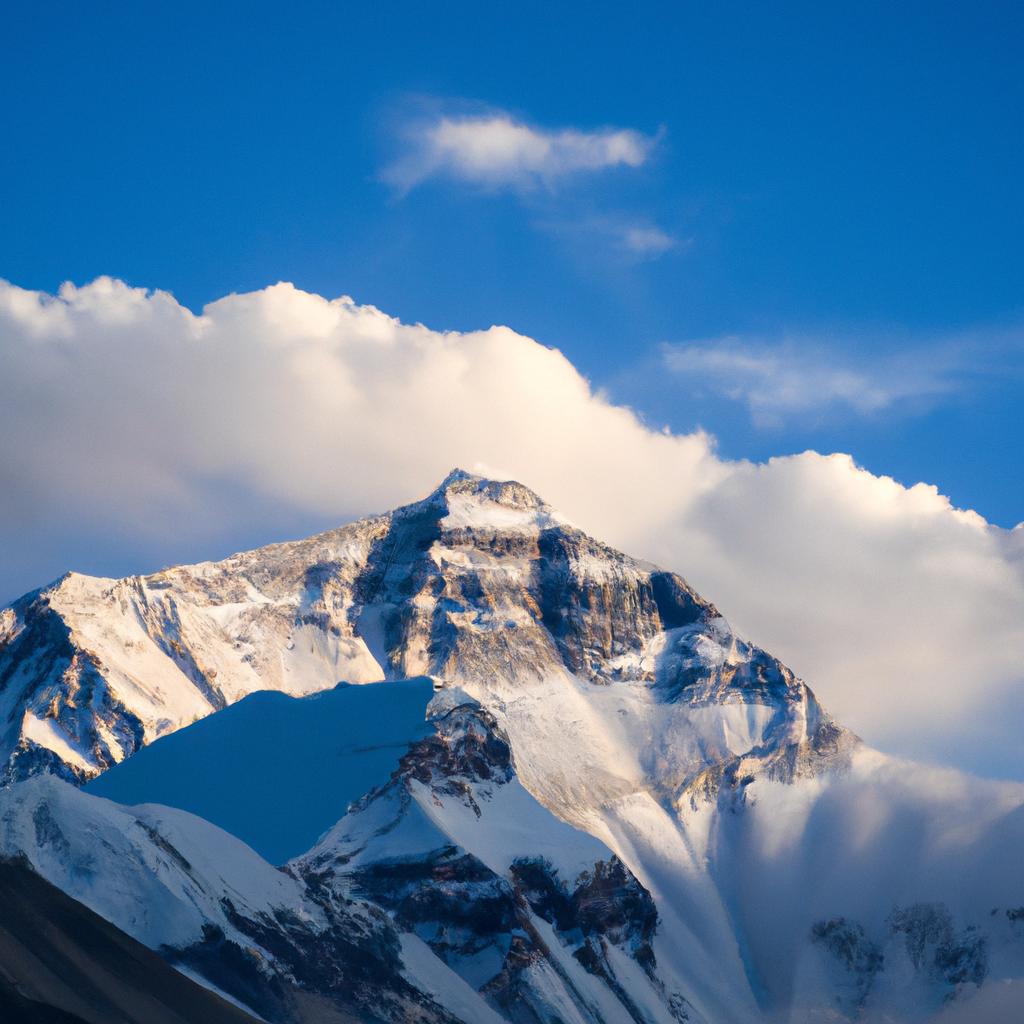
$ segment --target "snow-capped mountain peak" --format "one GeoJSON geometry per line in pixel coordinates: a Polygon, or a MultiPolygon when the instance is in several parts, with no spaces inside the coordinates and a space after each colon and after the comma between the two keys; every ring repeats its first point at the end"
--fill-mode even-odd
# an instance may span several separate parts
{"type": "MultiPolygon", "coordinates": [[[[189,918],[173,949],[200,976],[224,978],[225,958],[236,965],[254,949],[257,973],[226,972],[231,995],[245,1003],[247,990],[291,1024],[305,1019],[280,995],[280,983],[331,1000],[348,990],[355,939],[383,972],[374,983],[391,1000],[381,1018],[536,1023],[854,1020],[864,1015],[919,1021],[950,1000],[972,998],[989,976],[1024,979],[1024,940],[1017,860],[1006,855],[1024,841],[1024,789],[936,773],[884,757],[832,720],[809,688],[781,662],[738,635],[713,605],[680,577],[611,549],[565,521],[528,488],[455,470],[424,500],[303,540],[121,581],[70,575],[0,612],[0,737],[6,779],[12,785],[0,804],[15,852],[86,901],[117,888],[116,865],[90,843],[160,867],[202,912],[189,918]],[[317,695],[344,680],[355,684],[431,676],[426,736],[410,729],[387,782],[359,798],[280,878],[252,853],[230,847],[232,864],[251,856],[270,903],[258,893],[237,902],[227,891],[238,887],[227,869],[197,879],[165,847],[197,849],[187,863],[213,864],[199,847],[226,850],[225,838],[159,809],[119,810],[63,783],[28,778],[49,771],[79,783],[164,736],[259,690],[317,695]],[[77,867],[66,868],[60,838],[106,878],[96,891],[77,867]],[[334,936],[326,973],[303,973],[319,935],[334,936]]],[[[119,927],[140,935],[129,904],[95,902],[119,927]]],[[[327,786],[341,762],[319,761],[315,786],[327,786]]],[[[295,743],[296,778],[302,779],[303,743],[295,743]]],[[[145,894],[146,873],[131,875],[132,889],[145,894]]]]}
{"type": "Polygon", "coordinates": [[[491,529],[510,532],[537,531],[571,524],[527,487],[515,481],[493,481],[459,469],[454,469],[426,500],[401,511],[413,514],[424,506],[442,506],[448,513],[440,519],[441,530],[452,531],[460,529],[491,529]]]}
{"type": "MultiPolygon", "coordinates": [[[[340,680],[359,682],[431,674],[449,682],[490,680],[521,687],[529,680],[548,686],[553,678],[640,682],[665,701],[698,700],[693,683],[708,657],[754,651],[734,638],[712,605],[697,596],[680,577],[640,563],[584,535],[519,482],[490,480],[456,469],[424,500],[302,541],[273,545],[216,562],[177,567],[147,576],[113,580],[71,574],[5,608],[0,624],[0,710],[7,725],[0,741],[8,779],[48,769],[81,781],[157,738],[263,688],[299,695],[330,688],[340,680]]],[[[785,694],[801,705],[800,686],[780,666],[767,673],[775,683],[755,685],[727,657],[715,671],[719,695],[703,688],[701,702],[736,702],[744,692],[760,704],[785,694]]]]}

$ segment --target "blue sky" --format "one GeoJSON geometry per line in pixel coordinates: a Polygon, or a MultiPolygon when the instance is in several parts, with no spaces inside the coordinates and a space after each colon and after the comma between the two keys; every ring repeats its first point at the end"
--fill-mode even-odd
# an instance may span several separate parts
{"type": "Polygon", "coordinates": [[[1007,527],[1024,518],[1021,447],[1024,197],[1020,6],[1013,4],[458,4],[175,4],[156,13],[137,4],[34,4],[8,9],[0,49],[3,139],[0,155],[0,277],[51,292],[66,278],[83,283],[103,273],[170,291],[195,310],[216,297],[285,280],[327,296],[347,294],[409,321],[462,331],[501,322],[563,351],[597,387],[679,432],[701,425],[716,435],[723,455],[757,458],[802,450],[847,451],[875,473],[935,483],[955,502],[1007,527]],[[540,164],[474,171],[462,149],[446,161],[431,130],[449,124],[522,126],[524,143],[555,146],[540,164]],[[585,145],[626,144],[626,155],[584,155],[585,145]]]}

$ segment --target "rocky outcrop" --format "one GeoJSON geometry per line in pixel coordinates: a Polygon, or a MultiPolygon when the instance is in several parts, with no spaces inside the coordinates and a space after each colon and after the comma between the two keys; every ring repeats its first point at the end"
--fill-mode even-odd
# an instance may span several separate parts
{"type": "Polygon", "coordinates": [[[975,926],[968,925],[964,930],[956,932],[951,912],[942,903],[921,903],[895,909],[888,920],[890,935],[902,938],[907,955],[916,970],[925,972],[932,978],[945,984],[953,992],[961,986],[970,983],[979,986],[984,980],[988,970],[985,939],[975,926]]]}
{"type": "Polygon", "coordinates": [[[371,905],[354,902],[344,909],[325,904],[326,927],[315,928],[293,911],[278,907],[270,914],[254,918],[240,911],[225,897],[223,908],[236,933],[232,938],[216,925],[207,926],[199,940],[183,947],[164,946],[160,951],[171,963],[191,969],[268,1020],[305,1024],[334,1019],[391,1022],[417,1021],[426,1024],[455,1024],[456,1019],[404,977],[398,933],[390,920],[371,905]]]}
{"type": "Polygon", "coordinates": [[[698,810],[702,804],[720,801],[734,811],[746,798],[747,787],[759,779],[790,784],[800,779],[809,779],[828,771],[841,774],[848,769],[852,755],[861,743],[856,736],[838,726],[828,716],[822,715],[810,735],[793,742],[783,738],[773,745],[771,738],[743,754],[719,761],[700,771],[682,785],[673,802],[678,809],[698,810]]]}
{"type": "Polygon", "coordinates": [[[316,848],[290,867],[327,901],[360,900],[383,907],[400,930],[414,934],[510,1021],[537,1024],[548,1021],[553,991],[585,1021],[596,1021],[594,986],[629,1020],[642,1024],[650,1019],[637,1003],[635,981],[624,985],[611,948],[633,961],[646,977],[647,996],[674,1020],[688,1020],[686,999],[663,984],[651,945],[659,917],[650,894],[617,857],[590,840],[589,847],[604,856],[569,874],[545,857],[519,853],[534,846],[553,845],[544,830],[554,830],[554,838],[571,831],[524,794],[514,772],[509,745],[493,717],[475,702],[460,703],[447,693],[449,709],[442,704],[435,718],[436,734],[413,745],[386,786],[365,796],[316,848]],[[531,802],[533,820],[507,821],[498,848],[489,834],[508,799],[531,802]],[[466,848],[466,820],[478,822],[475,839],[484,845],[488,862],[466,848]]]}
{"type": "Polygon", "coordinates": [[[812,928],[811,941],[828,952],[848,975],[852,989],[852,998],[844,998],[841,991],[837,996],[837,1001],[843,1010],[852,1016],[861,1011],[873,984],[877,973],[884,968],[885,959],[880,947],[867,936],[862,925],[841,918],[816,923],[812,928]]]}
{"type": "Polygon", "coordinates": [[[100,771],[136,751],[144,741],[143,723],[106,686],[103,661],[93,652],[76,643],[66,622],[52,606],[46,591],[24,597],[7,611],[6,628],[0,636],[0,694],[4,699],[0,705],[9,708],[2,732],[9,749],[6,763],[0,770],[0,784],[48,771],[78,784],[90,775],[86,762],[100,771]],[[80,756],[68,756],[71,751],[80,752],[80,756]]]}
{"type": "Polygon", "coordinates": [[[885,996],[877,991],[889,984],[905,991],[918,990],[914,1000],[923,1015],[931,1003],[948,1004],[966,990],[974,990],[983,984],[989,972],[988,938],[980,926],[968,924],[957,929],[951,911],[943,903],[920,903],[892,909],[883,931],[873,939],[861,923],[842,918],[818,922],[812,927],[811,942],[826,952],[847,976],[848,985],[839,989],[837,1003],[851,1020],[885,996]]]}

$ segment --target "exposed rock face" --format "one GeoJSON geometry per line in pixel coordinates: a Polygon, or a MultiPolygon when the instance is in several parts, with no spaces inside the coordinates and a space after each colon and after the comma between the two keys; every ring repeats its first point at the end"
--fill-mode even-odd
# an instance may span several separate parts
{"type": "Polygon", "coordinates": [[[356,682],[427,674],[480,689],[483,681],[525,684],[568,674],[591,683],[644,682],[653,685],[659,700],[697,705],[753,702],[821,720],[825,717],[805,686],[771,657],[734,637],[717,612],[679,577],[634,561],[575,530],[521,484],[488,482],[456,471],[425,501],[303,541],[277,545],[205,564],[117,581],[71,575],[7,608],[0,631],[0,751],[8,781],[46,770],[81,782],[149,742],[255,690],[273,688],[297,695],[331,687],[341,678],[356,682]]]}
{"type": "Polygon", "coordinates": [[[238,936],[230,939],[219,926],[206,926],[200,939],[183,948],[165,946],[161,951],[170,962],[191,968],[268,1020],[315,1024],[318,1020],[348,1019],[402,1023],[409,1020],[454,1024],[455,1018],[403,976],[400,943],[397,931],[375,907],[353,903],[346,911],[324,906],[328,927],[316,930],[297,912],[281,908],[253,919],[225,900],[224,909],[238,936]]]}
{"type": "Polygon", "coordinates": [[[620,860],[601,845],[563,826],[523,791],[512,768],[509,745],[491,715],[473,701],[446,709],[443,700],[435,718],[437,734],[412,746],[386,787],[368,794],[318,845],[292,866],[294,872],[331,898],[367,900],[386,908],[399,928],[423,939],[442,961],[484,995],[493,1008],[512,1021],[547,1021],[552,991],[583,1020],[593,1020],[595,986],[605,1004],[616,1005],[623,1019],[649,1020],[619,977],[611,950],[613,946],[644,972],[646,995],[668,1019],[686,1020],[686,1001],[678,991],[666,994],[650,944],[657,926],[657,912],[650,894],[620,860]],[[460,844],[490,834],[494,838],[480,851],[487,863],[460,844]],[[522,853],[538,847],[558,850],[560,865],[546,857],[522,853]]]}
{"type": "Polygon", "coordinates": [[[895,977],[904,991],[916,989],[916,999],[923,1011],[930,1003],[947,1004],[965,991],[974,990],[983,984],[990,970],[987,935],[975,924],[957,930],[951,911],[943,903],[920,903],[893,909],[876,939],[871,938],[862,924],[841,918],[816,923],[812,930],[812,942],[825,950],[845,970],[853,997],[843,998],[842,990],[837,1001],[852,1018],[865,1009],[895,977]]]}
{"type": "Polygon", "coordinates": [[[607,862],[597,861],[592,871],[583,872],[572,890],[559,879],[550,862],[535,858],[517,858],[510,867],[516,889],[538,915],[564,933],[579,931],[585,938],[596,937],[621,945],[628,945],[645,965],[654,967],[654,959],[649,945],[657,924],[657,912],[650,895],[621,862],[614,855],[607,862]]]}
{"type": "Polygon", "coordinates": [[[942,981],[953,989],[968,983],[979,985],[984,981],[988,969],[984,936],[971,926],[961,933],[955,933],[952,915],[943,904],[918,904],[908,907],[895,909],[888,921],[891,935],[903,937],[907,955],[916,970],[928,972],[934,979],[942,981]]]}
{"type": "Polygon", "coordinates": [[[20,599],[7,613],[7,629],[0,632],[0,690],[11,709],[4,730],[9,750],[8,759],[0,775],[0,783],[42,772],[52,772],[71,781],[81,782],[87,777],[79,758],[65,759],[64,752],[71,749],[84,751],[91,764],[102,770],[138,749],[145,737],[141,721],[108,689],[102,673],[102,662],[92,651],[74,645],[68,625],[50,605],[49,593],[42,592],[20,599]]]}
{"type": "Polygon", "coordinates": [[[868,938],[862,925],[839,918],[816,923],[812,929],[812,942],[824,948],[838,963],[848,975],[853,996],[847,996],[841,989],[837,996],[837,1002],[847,1014],[853,1015],[861,1011],[877,974],[884,966],[884,956],[879,946],[868,938]]]}
{"type": "Polygon", "coordinates": [[[722,798],[734,806],[744,800],[746,787],[760,778],[786,783],[791,783],[802,778],[812,778],[827,770],[844,771],[849,767],[851,757],[860,741],[848,731],[836,726],[830,719],[818,722],[809,736],[794,742],[785,740],[773,745],[770,739],[747,752],[718,762],[701,771],[681,787],[676,804],[681,810],[688,805],[693,810],[698,810],[701,804],[722,798]]]}

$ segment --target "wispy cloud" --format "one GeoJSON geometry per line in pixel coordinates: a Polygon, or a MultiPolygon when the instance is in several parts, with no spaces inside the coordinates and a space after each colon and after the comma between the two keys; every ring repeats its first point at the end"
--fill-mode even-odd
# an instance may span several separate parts
{"type": "Polygon", "coordinates": [[[646,162],[659,138],[626,128],[606,128],[590,131],[570,127],[551,130],[529,125],[502,110],[482,114],[459,116],[440,114],[418,122],[405,131],[405,151],[382,172],[383,179],[406,191],[433,177],[449,177],[489,187],[530,188],[549,185],[569,176],[621,167],[637,168],[646,162]]]}
{"type": "Polygon", "coordinates": [[[746,405],[755,426],[778,427],[788,418],[842,411],[862,416],[923,407],[963,389],[1000,368],[1021,371],[1021,334],[1000,332],[992,335],[901,344],[897,350],[867,355],[860,339],[815,340],[809,337],[772,341],[731,336],[663,346],[661,356],[664,367],[688,383],[746,405]]]}
{"type": "MultiPolygon", "coordinates": [[[[559,202],[546,204],[553,212],[533,220],[534,226],[563,241],[575,251],[591,258],[595,256],[617,265],[630,264],[655,260],[670,252],[687,248],[693,239],[677,237],[644,217],[627,214],[562,213],[559,202]]],[[[538,204],[531,204],[535,210],[538,204]]]]}
{"type": "Polygon", "coordinates": [[[622,232],[622,244],[629,251],[640,256],[651,257],[661,255],[678,246],[680,241],[657,226],[647,225],[629,225],[622,232]]]}

